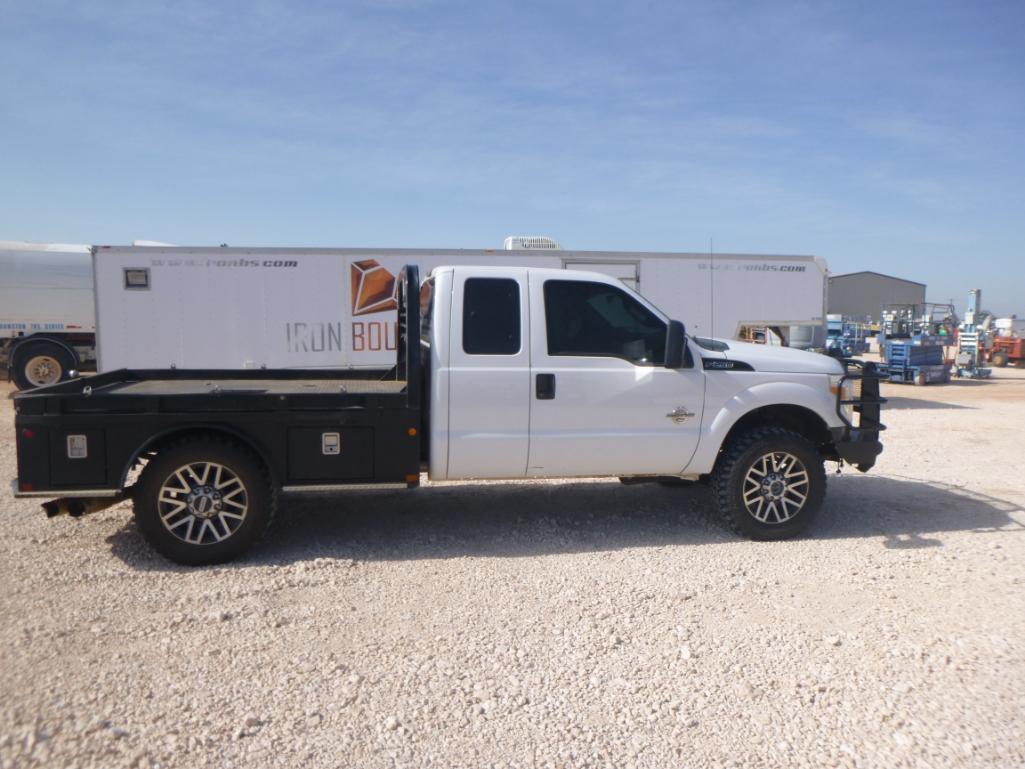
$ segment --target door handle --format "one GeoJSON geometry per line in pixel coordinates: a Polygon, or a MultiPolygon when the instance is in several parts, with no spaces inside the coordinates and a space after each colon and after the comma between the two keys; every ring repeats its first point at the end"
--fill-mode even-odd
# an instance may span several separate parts
{"type": "Polygon", "coordinates": [[[555,398],[556,382],[554,374],[536,374],[536,381],[535,392],[537,400],[549,400],[555,398]]]}

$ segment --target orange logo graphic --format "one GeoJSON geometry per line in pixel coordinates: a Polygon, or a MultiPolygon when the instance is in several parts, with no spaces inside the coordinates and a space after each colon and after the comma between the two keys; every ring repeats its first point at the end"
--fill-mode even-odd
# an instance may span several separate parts
{"type": "Polygon", "coordinates": [[[351,267],[352,315],[356,316],[398,309],[397,295],[398,283],[395,277],[375,260],[369,259],[353,263],[351,267]]]}

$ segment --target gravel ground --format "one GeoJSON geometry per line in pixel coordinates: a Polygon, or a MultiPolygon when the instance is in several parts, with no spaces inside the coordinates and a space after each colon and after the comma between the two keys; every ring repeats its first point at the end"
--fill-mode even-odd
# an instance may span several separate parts
{"type": "MultiPolygon", "coordinates": [[[[416,492],[286,498],[273,535],[250,558],[228,566],[187,570],[161,560],[141,543],[126,504],[83,519],[46,520],[35,504],[0,493],[6,536],[0,544],[0,766],[7,767],[724,767],[1008,767],[1025,765],[1025,475],[1021,472],[1025,401],[1025,371],[998,370],[994,381],[888,388],[886,451],[872,473],[831,476],[825,510],[809,535],[791,543],[752,543],[727,534],[710,515],[706,490],[597,481],[427,485],[416,492]]],[[[0,480],[16,475],[11,402],[0,399],[0,480]]]]}

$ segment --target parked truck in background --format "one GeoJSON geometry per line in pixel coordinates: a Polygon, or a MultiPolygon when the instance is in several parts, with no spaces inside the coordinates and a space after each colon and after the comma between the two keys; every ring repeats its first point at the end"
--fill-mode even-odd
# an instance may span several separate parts
{"type": "Polygon", "coordinates": [[[21,390],[62,381],[74,371],[95,360],[95,320],[93,298],[92,259],[87,245],[29,243],[17,241],[0,241],[0,366],[8,368],[8,374],[21,390]]]}
{"type": "Polygon", "coordinates": [[[180,563],[209,564],[235,557],[257,542],[272,520],[280,492],[343,490],[373,486],[417,487],[423,469],[435,480],[508,479],[606,476],[636,480],[709,479],[716,506],[730,528],[755,539],[778,540],[803,532],[822,505],[825,492],[824,460],[846,461],[866,472],[880,451],[880,402],[872,366],[797,350],[688,336],[684,327],[616,279],[599,273],[510,266],[449,266],[437,268],[421,286],[415,264],[398,272],[396,351],[388,370],[292,370],[249,371],[119,370],[45,387],[15,396],[18,472],[12,488],[17,497],[58,497],[43,504],[48,513],[81,514],[131,496],[139,530],[157,551],[180,563]]]}

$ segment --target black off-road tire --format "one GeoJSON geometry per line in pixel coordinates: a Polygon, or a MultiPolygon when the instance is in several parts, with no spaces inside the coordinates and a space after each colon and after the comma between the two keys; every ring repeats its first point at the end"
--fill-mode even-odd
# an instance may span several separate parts
{"type": "Polygon", "coordinates": [[[271,482],[264,464],[248,449],[230,440],[214,437],[187,438],[162,450],[144,467],[133,493],[136,522],[144,538],[158,553],[179,564],[194,566],[222,563],[238,557],[256,544],[270,527],[277,507],[277,490],[271,482]],[[207,499],[193,502],[203,509],[196,514],[188,503],[184,510],[168,514],[181,501],[188,500],[188,494],[177,489],[192,486],[193,490],[210,489],[207,499]],[[241,497],[235,484],[218,489],[214,482],[218,465],[237,479],[243,490],[241,497]],[[241,522],[229,516],[239,514],[239,501],[246,503],[241,522]],[[216,497],[219,512],[210,512],[211,495],[220,495],[216,497]],[[199,482],[204,466],[211,467],[205,483],[199,482]],[[184,485],[175,473],[183,470],[184,485]],[[200,537],[195,536],[195,526],[200,526],[200,537]],[[201,514],[211,515],[210,519],[202,518],[201,514]]]}
{"type": "Polygon", "coordinates": [[[11,375],[19,390],[29,390],[47,384],[53,384],[67,379],[75,366],[75,359],[65,348],[58,344],[48,341],[28,342],[17,349],[11,363],[11,375]],[[33,371],[39,366],[41,361],[46,361],[45,366],[53,368],[55,375],[52,382],[43,382],[33,381],[34,376],[33,371]]]}
{"type": "Polygon", "coordinates": [[[990,361],[993,366],[1002,368],[1007,366],[1009,361],[1009,356],[1006,352],[1002,351],[993,352],[990,361]]]}
{"type": "Polygon", "coordinates": [[[718,458],[711,484],[716,506],[726,525],[735,532],[750,539],[763,541],[787,539],[798,535],[810,525],[823,504],[826,482],[823,460],[812,443],[799,434],[781,427],[757,427],[730,439],[718,458]],[[792,516],[781,522],[758,520],[744,502],[745,480],[764,456],[777,452],[795,457],[800,463],[807,474],[807,488],[795,487],[801,493],[806,492],[802,505],[796,511],[786,510],[792,516]]]}

